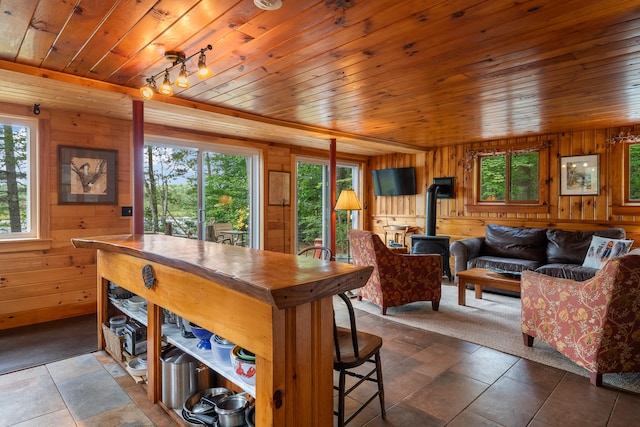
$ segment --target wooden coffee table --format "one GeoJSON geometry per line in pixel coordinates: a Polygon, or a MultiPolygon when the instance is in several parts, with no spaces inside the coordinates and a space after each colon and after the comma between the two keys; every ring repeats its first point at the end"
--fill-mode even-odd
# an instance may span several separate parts
{"type": "Polygon", "coordinates": [[[509,277],[484,268],[473,268],[455,274],[458,280],[458,305],[465,305],[466,301],[466,297],[465,292],[467,283],[475,285],[475,299],[482,299],[482,287],[485,286],[513,291],[520,292],[521,288],[519,279],[509,277]]]}

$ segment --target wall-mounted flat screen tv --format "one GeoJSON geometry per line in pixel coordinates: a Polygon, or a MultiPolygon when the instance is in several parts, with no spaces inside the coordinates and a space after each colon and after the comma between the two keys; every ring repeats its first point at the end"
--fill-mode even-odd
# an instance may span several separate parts
{"type": "Polygon", "coordinates": [[[403,168],[396,168],[376,170],[373,171],[373,176],[374,196],[389,196],[412,195],[416,195],[416,186],[415,167],[405,167],[403,168]]]}

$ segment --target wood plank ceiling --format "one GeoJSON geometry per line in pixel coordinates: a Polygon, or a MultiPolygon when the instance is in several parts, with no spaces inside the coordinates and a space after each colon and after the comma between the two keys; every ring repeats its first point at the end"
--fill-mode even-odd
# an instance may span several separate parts
{"type": "MultiPolygon", "coordinates": [[[[186,126],[236,137],[318,146],[335,136],[343,151],[364,154],[420,150],[463,142],[600,127],[626,126],[640,121],[640,2],[636,0],[403,0],[283,0],[282,8],[270,12],[257,8],[251,0],[0,0],[0,80],[6,82],[0,93],[0,101],[74,109],[130,119],[132,99],[141,99],[137,88],[172,64],[163,57],[166,51],[182,51],[188,56],[211,44],[205,56],[214,76],[201,81],[192,73],[188,90],[175,90],[174,97],[158,95],[146,103],[146,119],[152,123],[182,123],[186,126]]],[[[197,71],[197,55],[187,62],[189,73],[197,71]]]]}

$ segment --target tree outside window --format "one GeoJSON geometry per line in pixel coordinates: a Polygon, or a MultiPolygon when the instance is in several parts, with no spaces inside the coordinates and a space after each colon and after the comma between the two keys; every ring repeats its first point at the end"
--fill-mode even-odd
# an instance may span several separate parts
{"type": "Polygon", "coordinates": [[[35,215],[37,211],[35,194],[37,193],[35,186],[37,182],[36,174],[38,170],[31,165],[34,160],[31,153],[35,152],[33,148],[34,141],[32,128],[36,125],[27,121],[0,116],[0,143],[2,147],[0,151],[0,238],[36,237],[35,215]]]}
{"type": "Polygon", "coordinates": [[[628,173],[628,202],[640,202],[640,143],[637,144],[629,144],[628,147],[629,168],[628,173]]]}
{"type": "Polygon", "coordinates": [[[512,153],[500,155],[484,156],[479,159],[479,202],[499,202],[504,204],[515,203],[537,203],[539,199],[539,152],[528,152],[526,153],[512,153]]]}

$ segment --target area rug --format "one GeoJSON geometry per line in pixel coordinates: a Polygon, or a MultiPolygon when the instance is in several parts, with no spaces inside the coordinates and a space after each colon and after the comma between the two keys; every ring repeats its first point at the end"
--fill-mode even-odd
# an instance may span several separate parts
{"type": "Polygon", "coordinates": [[[90,353],[97,350],[97,314],[91,314],[76,317],[9,329],[0,331],[0,374],[11,372],[45,364],[83,354],[90,353]]]}
{"type": "MultiPolygon", "coordinates": [[[[415,302],[401,307],[387,308],[387,315],[383,316],[379,307],[365,300],[360,301],[352,300],[354,308],[410,326],[471,342],[509,354],[588,377],[588,372],[569,360],[547,344],[539,340],[534,340],[534,346],[530,348],[524,345],[520,328],[520,299],[511,297],[483,292],[483,299],[475,299],[474,291],[467,290],[465,307],[457,304],[457,287],[443,283],[439,312],[433,312],[430,302],[415,302]]],[[[602,381],[605,385],[640,394],[640,372],[631,374],[605,374],[602,381]]]]}

